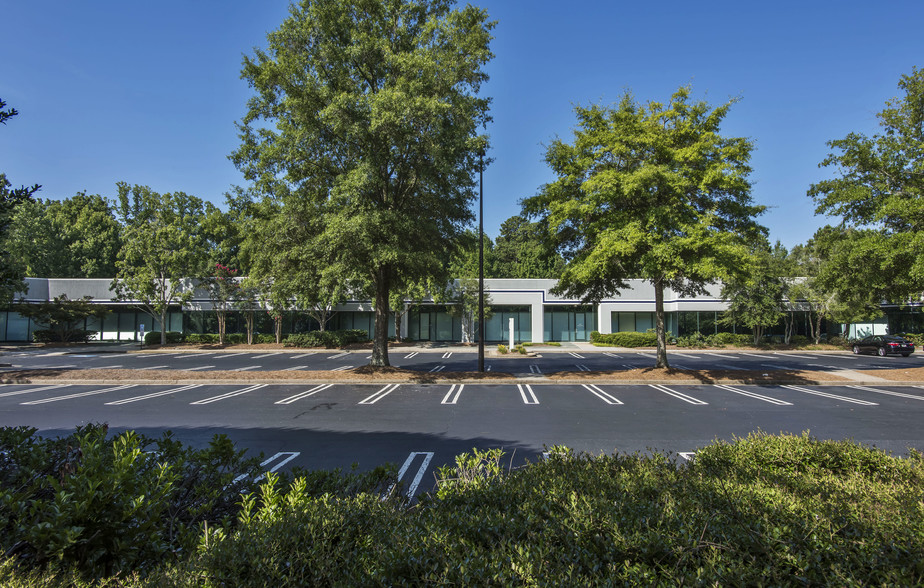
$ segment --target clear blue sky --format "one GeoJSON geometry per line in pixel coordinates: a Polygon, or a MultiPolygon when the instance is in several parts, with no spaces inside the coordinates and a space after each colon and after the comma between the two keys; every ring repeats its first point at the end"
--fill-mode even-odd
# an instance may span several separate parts
{"type": "MultiPolygon", "coordinates": [[[[876,113],[896,94],[899,76],[924,65],[924,4],[921,0],[816,2],[657,2],[484,0],[479,3],[498,21],[485,93],[493,98],[491,135],[495,162],[485,174],[486,231],[494,238],[502,221],[519,212],[519,202],[552,178],[543,160],[545,144],[557,136],[568,139],[574,124],[573,105],[616,102],[627,88],[640,100],[666,100],[679,85],[692,84],[695,96],[717,104],[739,96],[724,126],[725,134],[751,137],[757,146],[752,160],[755,201],[772,207],[760,220],[788,247],[805,241],[827,220],[815,216],[805,189],[831,172],[816,168],[827,152],[825,142],[853,132],[877,133],[876,113]]],[[[265,43],[265,35],[285,19],[287,0],[162,0],[158,2],[43,0],[4,3],[0,54],[0,97],[21,113],[0,130],[0,168],[15,185],[41,183],[43,198],[66,198],[80,191],[112,197],[117,181],[147,185],[160,192],[181,190],[220,204],[231,185],[246,183],[226,157],[238,144],[234,122],[242,117],[250,91],[239,77],[242,55],[265,43]]]]}

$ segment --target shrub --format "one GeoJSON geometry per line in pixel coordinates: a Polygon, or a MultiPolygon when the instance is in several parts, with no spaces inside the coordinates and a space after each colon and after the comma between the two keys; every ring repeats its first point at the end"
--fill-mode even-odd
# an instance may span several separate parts
{"type": "Polygon", "coordinates": [[[790,337],[790,345],[796,346],[800,346],[807,345],[810,341],[808,337],[801,335],[796,334],[790,337]]]}
{"type": "Polygon", "coordinates": [[[653,332],[621,332],[609,334],[602,334],[594,330],[591,334],[591,341],[594,345],[603,346],[634,347],[645,347],[657,345],[657,335],[653,332]]]}
{"type": "Polygon", "coordinates": [[[306,333],[290,334],[283,342],[284,347],[323,347],[328,348],[345,346],[349,344],[366,341],[368,340],[368,333],[364,330],[341,330],[337,331],[313,331],[306,333]]]}
{"type": "Polygon", "coordinates": [[[73,329],[65,333],[64,341],[61,340],[61,336],[58,331],[47,329],[43,329],[33,331],[33,340],[39,343],[62,342],[81,342],[85,343],[95,338],[98,333],[97,331],[93,331],[81,329],[73,329]]]}
{"type": "MultiPolygon", "coordinates": [[[[159,345],[161,341],[161,332],[159,331],[152,331],[145,333],[144,340],[144,345],[159,345]]],[[[184,338],[183,334],[181,332],[171,331],[166,331],[166,344],[177,344],[183,342],[184,338]]]]}
{"type": "Polygon", "coordinates": [[[904,338],[919,346],[924,344],[924,334],[918,333],[906,333],[898,335],[904,338]]]}
{"type": "Polygon", "coordinates": [[[276,343],[275,335],[271,334],[264,333],[254,334],[253,341],[256,344],[261,344],[276,343]]]}
{"type": "Polygon", "coordinates": [[[207,333],[199,334],[195,333],[185,334],[185,340],[187,343],[202,344],[209,344],[218,343],[220,335],[212,333],[207,333]]]}
{"type": "Polygon", "coordinates": [[[509,350],[507,346],[502,344],[498,344],[498,352],[502,354],[506,354],[510,351],[509,350]]]}

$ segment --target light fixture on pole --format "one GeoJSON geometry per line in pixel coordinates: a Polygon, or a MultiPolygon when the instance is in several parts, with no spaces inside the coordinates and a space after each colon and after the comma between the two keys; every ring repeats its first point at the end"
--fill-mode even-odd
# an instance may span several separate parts
{"type": "Polygon", "coordinates": [[[483,241],[484,237],[483,228],[483,150],[479,153],[479,298],[478,321],[478,372],[485,372],[484,359],[484,260],[483,241]]]}

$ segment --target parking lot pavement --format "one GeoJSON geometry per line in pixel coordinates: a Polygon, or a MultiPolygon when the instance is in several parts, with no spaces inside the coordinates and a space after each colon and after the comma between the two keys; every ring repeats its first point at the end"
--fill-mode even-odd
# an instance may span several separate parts
{"type": "Polygon", "coordinates": [[[364,470],[389,461],[403,468],[407,490],[412,484],[417,492],[431,489],[436,468],[452,463],[457,454],[475,448],[504,447],[514,464],[540,459],[545,447],[559,444],[590,453],[668,451],[689,456],[716,438],[729,440],[755,431],[800,433],[807,430],[819,438],[849,438],[902,454],[910,447],[924,449],[924,434],[919,426],[924,412],[924,388],[892,385],[784,386],[551,384],[545,383],[475,384],[414,384],[362,385],[328,382],[297,385],[230,384],[156,385],[0,385],[0,426],[35,426],[44,434],[61,434],[88,422],[107,422],[113,431],[132,429],[154,436],[170,428],[184,442],[203,446],[215,433],[224,433],[253,453],[263,452],[267,468],[348,468],[354,461],[364,470]]]}

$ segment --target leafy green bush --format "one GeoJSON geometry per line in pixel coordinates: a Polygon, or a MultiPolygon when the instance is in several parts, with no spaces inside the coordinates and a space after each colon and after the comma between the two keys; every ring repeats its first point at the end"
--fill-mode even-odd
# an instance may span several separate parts
{"type": "Polygon", "coordinates": [[[33,340],[39,343],[62,342],[88,342],[94,338],[99,332],[82,329],[73,329],[67,332],[65,336],[65,340],[61,342],[61,336],[58,331],[47,329],[33,330],[33,340]]]}
{"type": "Polygon", "coordinates": [[[276,343],[275,335],[271,334],[263,333],[255,334],[252,341],[256,344],[276,343]]]}
{"type": "Polygon", "coordinates": [[[594,330],[591,334],[591,341],[594,345],[603,346],[634,347],[648,347],[657,345],[657,335],[653,332],[621,332],[609,334],[602,334],[594,330]]]}
{"type": "MultiPolygon", "coordinates": [[[[144,340],[144,345],[159,345],[161,341],[161,332],[159,331],[152,331],[145,333],[144,340]]],[[[183,342],[184,338],[183,334],[181,332],[171,331],[166,331],[166,344],[177,344],[183,342]]]]}
{"type": "Polygon", "coordinates": [[[904,338],[919,346],[924,344],[924,334],[920,333],[906,333],[898,335],[904,338]]]}
{"type": "Polygon", "coordinates": [[[502,354],[506,354],[510,351],[509,350],[507,346],[502,344],[498,344],[498,352],[502,354]]]}
{"type": "Polygon", "coordinates": [[[283,347],[323,347],[327,348],[338,347],[342,347],[352,343],[362,342],[368,340],[368,333],[364,330],[340,330],[338,331],[313,331],[306,333],[290,334],[283,342],[283,347]]]}
{"type": "Polygon", "coordinates": [[[219,335],[214,333],[204,333],[200,334],[196,333],[190,333],[185,335],[185,340],[187,343],[202,344],[213,344],[219,342],[219,335]]]}
{"type": "Polygon", "coordinates": [[[801,335],[796,334],[790,337],[790,345],[795,346],[800,346],[807,345],[810,341],[808,337],[801,335]]]}

